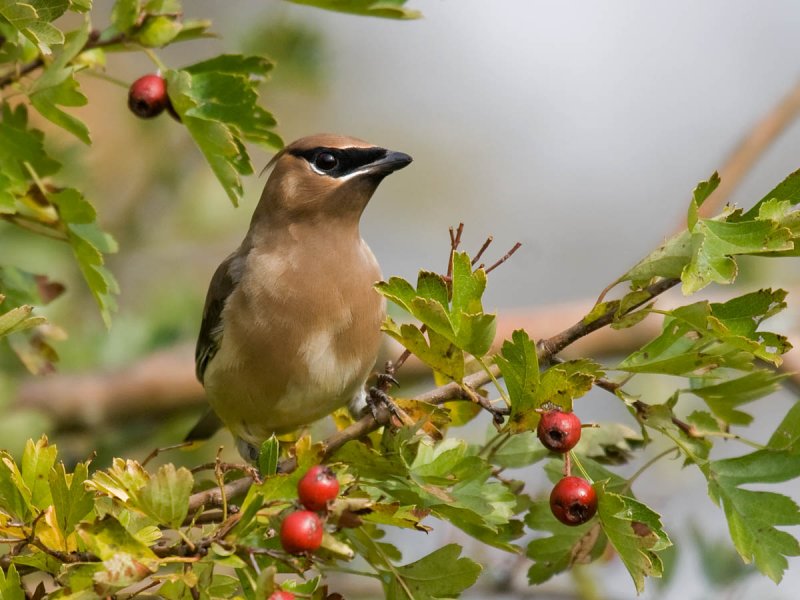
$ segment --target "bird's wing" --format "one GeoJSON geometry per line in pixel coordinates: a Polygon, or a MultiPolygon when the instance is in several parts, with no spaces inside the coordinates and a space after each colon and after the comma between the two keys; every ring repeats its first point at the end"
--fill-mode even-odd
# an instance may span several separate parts
{"type": "Polygon", "coordinates": [[[196,374],[198,380],[203,384],[206,367],[218,350],[223,334],[222,312],[227,299],[236,287],[240,275],[238,267],[241,263],[241,258],[239,252],[235,252],[226,258],[219,266],[211,279],[205,303],[202,320],[195,352],[196,374]]]}
{"type": "MultiPolygon", "coordinates": [[[[210,361],[217,352],[223,333],[222,312],[227,299],[236,287],[239,277],[239,271],[237,267],[242,263],[239,252],[235,252],[226,258],[216,270],[211,280],[205,303],[201,325],[195,352],[196,370],[196,375],[199,381],[203,383],[205,371],[210,361]]],[[[186,436],[184,441],[196,441],[208,439],[224,425],[213,410],[209,409],[186,436]]]]}

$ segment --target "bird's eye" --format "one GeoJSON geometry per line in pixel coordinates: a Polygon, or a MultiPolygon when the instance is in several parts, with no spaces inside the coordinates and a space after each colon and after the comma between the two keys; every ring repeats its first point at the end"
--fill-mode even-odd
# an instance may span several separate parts
{"type": "Polygon", "coordinates": [[[323,171],[329,171],[333,169],[338,165],[338,161],[336,157],[332,154],[328,152],[322,152],[315,157],[314,163],[316,167],[323,171]]]}

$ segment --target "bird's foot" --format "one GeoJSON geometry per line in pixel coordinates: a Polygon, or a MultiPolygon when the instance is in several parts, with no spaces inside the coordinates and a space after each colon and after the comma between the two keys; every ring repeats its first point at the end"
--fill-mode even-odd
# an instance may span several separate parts
{"type": "Polygon", "coordinates": [[[369,388],[366,400],[367,409],[376,421],[381,424],[390,424],[396,427],[413,424],[413,420],[396,404],[386,391],[377,386],[374,386],[369,388]]]}

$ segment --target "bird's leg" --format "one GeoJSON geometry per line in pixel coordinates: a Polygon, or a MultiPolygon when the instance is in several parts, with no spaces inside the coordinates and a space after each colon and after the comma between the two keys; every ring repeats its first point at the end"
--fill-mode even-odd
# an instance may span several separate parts
{"type": "Polygon", "coordinates": [[[396,426],[413,424],[413,420],[400,408],[396,404],[388,393],[389,390],[392,385],[400,387],[394,376],[395,370],[391,361],[387,361],[383,372],[376,375],[376,380],[375,385],[369,388],[366,399],[367,407],[375,420],[380,423],[388,421],[392,421],[396,426]],[[383,406],[388,412],[388,417],[381,414],[380,410],[383,406]],[[397,420],[396,424],[393,419],[397,420]]]}

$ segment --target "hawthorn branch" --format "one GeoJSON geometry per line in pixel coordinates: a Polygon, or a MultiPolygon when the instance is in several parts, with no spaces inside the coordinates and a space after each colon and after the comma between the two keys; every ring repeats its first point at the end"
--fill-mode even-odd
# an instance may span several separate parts
{"type": "MultiPolygon", "coordinates": [[[[580,321],[563,331],[549,338],[540,341],[537,345],[537,354],[540,364],[546,364],[559,352],[577,340],[612,323],[619,307],[613,303],[604,313],[590,322],[580,321]]],[[[491,381],[491,377],[501,377],[498,367],[493,364],[485,371],[477,372],[464,378],[463,382],[452,382],[416,396],[414,400],[439,405],[449,401],[458,400],[475,401],[465,389],[478,389],[491,381]]],[[[340,448],[348,442],[360,438],[389,423],[390,415],[387,411],[378,413],[377,420],[372,414],[368,414],[344,429],[335,433],[322,442],[323,449],[322,460],[327,460],[340,448]]],[[[190,511],[199,509],[220,506],[224,499],[243,494],[249,489],[253,482],[253,478],[248,476],[228,483],[223,486],[194,494],[190,498],[189,505],[190,511]]],[[[662,279],[644,289],[649,293],[639,303],[628,308],[623,314],[628,314],[679,283],[680,279],[662,279]]],[[[296,460],[293,456],[282,460],[278,466],[278,472],[290,472],[296,468],[296,460]]]]}

